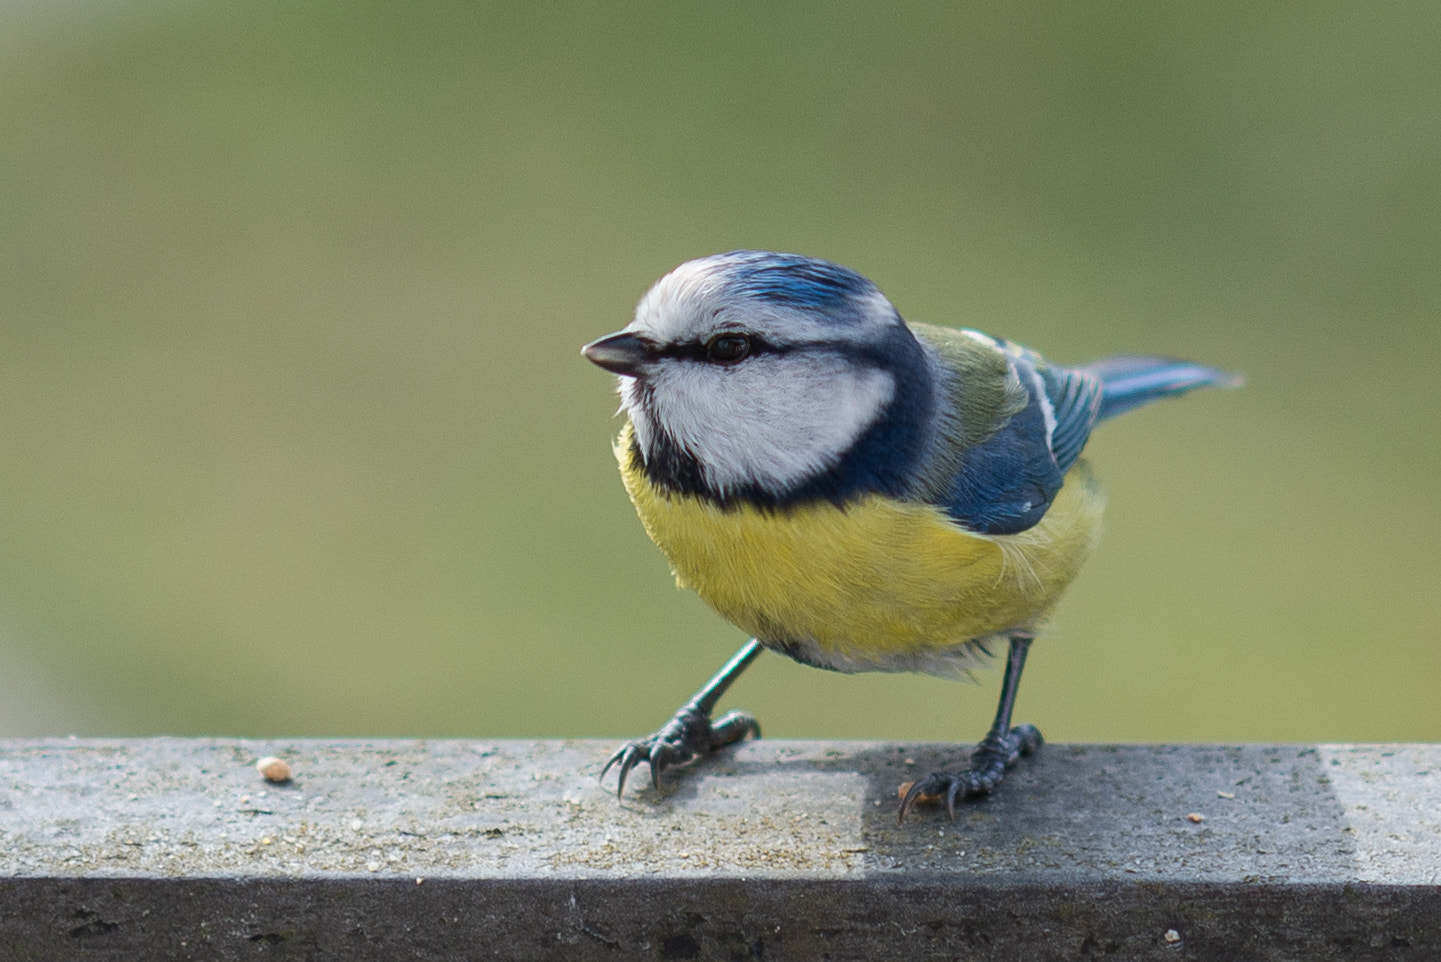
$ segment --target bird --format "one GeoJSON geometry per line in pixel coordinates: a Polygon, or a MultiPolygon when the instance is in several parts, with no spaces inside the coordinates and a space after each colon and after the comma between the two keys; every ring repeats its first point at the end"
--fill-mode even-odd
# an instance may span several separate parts
{"type": "Polygon", "coordinates": [[[632,769],[646,763],[658,791],[662,772],[760,733],[757,718],[739,709],[714,718],[717,703],[740,674],[767,648],[819,669],[963,675],[1007,646],[995,723],[962,766],[915,780],[900,800],[900,822],[919,799],[942,800],[953,819],[957,801],[991,793],[1018,759],[1035,751],[1044,740],[1035,726],[1010,722],[1030,644],[1098,541],[1104,496],[1081,452],[1096,424],[1161,398],[1241,381],[1226,371],[1168,357],[1122,355],[1072,367],[1053,364],[1028,347],[977,331],[907,321],[873,282],[845,266],[798,254],[739,249],[684,262],[653,284],[624,329],[583,346],[583,357],[616,376],[625,424],[614,447],[623,483],[646,531],[670,562],[677,580],[751,639],[656,733],[622,743],[600,772],[618,768],[618,797],[632,769]]]}

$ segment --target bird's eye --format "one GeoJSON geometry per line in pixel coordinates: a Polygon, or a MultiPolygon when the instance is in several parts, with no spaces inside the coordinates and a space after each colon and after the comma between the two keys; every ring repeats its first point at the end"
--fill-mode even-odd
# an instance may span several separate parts
{"type": "Polygon", "coordinates": [[[751,352],[751,341],[748,336],[737,334],[720,334],[709,340],[706,345],[707,358],[713,361],[724,363],[734,363],[746,357],[751,352]]]}

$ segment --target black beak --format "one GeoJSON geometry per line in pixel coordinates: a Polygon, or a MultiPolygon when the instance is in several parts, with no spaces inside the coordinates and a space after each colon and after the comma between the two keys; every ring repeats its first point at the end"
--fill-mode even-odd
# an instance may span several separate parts
{"type": "Polygon", "coordinates": [[[604,337],[584,346],[581,351],[584,357],[602,368],[620,375],[637,376],[655,355],[654,347],[631,332],[621,332],[604,337]]]}

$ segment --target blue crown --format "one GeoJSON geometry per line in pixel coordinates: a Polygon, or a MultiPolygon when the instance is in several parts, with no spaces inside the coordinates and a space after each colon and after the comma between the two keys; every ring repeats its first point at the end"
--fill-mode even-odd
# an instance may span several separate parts
{"type": "Polygon", "coordinates": [[[858,296],[880,293],[875,285],[860,274],[837,264],[793,254],[738,250],[712,256],[717,273],[725,278],[724,292],[727,296],[746,297],[797,307],[823,310],[836,307],[858,296]]]}

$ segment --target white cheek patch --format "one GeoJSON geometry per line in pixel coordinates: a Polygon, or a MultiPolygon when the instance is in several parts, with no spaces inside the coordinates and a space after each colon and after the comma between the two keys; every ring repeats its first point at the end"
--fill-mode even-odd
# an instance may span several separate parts
{"type": "MultiPolygon", "coordinates": [[[[892,375],[833,355],[759,355],[733,367],[681,361],[664,364],[650,380],[655,401],[648,412],[658,427],[697,460],[711,488],[723,495],[753,484],[776,495],[833,466],[885,410],[896,390],[892,375]]],[[[630,411],[643,449],[653,437],[651,425],[642,425],[634,402],[640,401],[637,384],[624,386],[626,406],[630,411]]]]}

